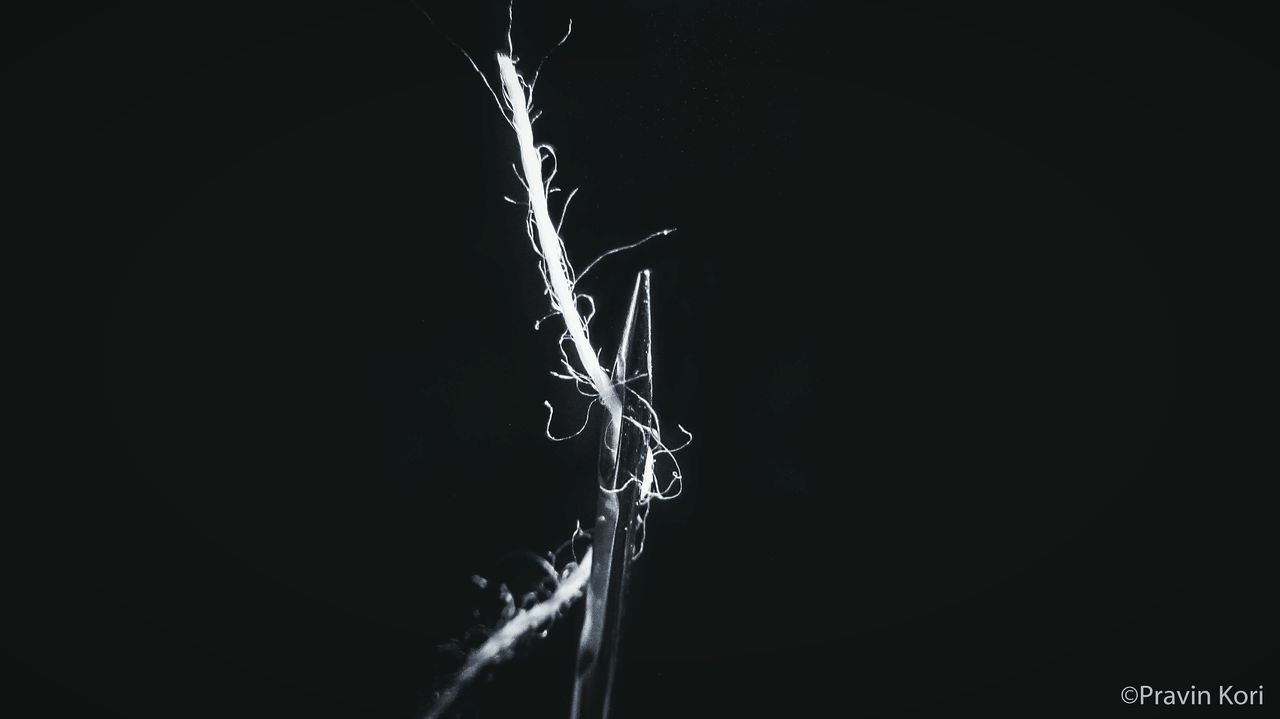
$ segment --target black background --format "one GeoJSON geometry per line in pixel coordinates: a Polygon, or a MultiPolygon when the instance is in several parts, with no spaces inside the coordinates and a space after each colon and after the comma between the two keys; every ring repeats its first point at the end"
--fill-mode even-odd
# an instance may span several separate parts
{"type": "MultiPolygon", "coordinates": [[[[1117,698],[1124,685],[1254,687],[1274,679],[1274,555],[1262,548],[1276,507],[1273,484],[1252,455],[1265,440],[1255,350],[1275,324],[1247,319],[1261,301],[1259,249],[1275,235],[1275,19],[1193,3],[986,13],[908,3],[650,2],[517,4],[515,46],[531,66],[576,18],[574,36],[547,62],[537,93],[539,137],[559,149],[561,186],[581,186],[563,230],[576,263],[670,225],[679,232],[601,264],[581,285],[599,301],[596,335],[608,358],[634,271],[654,270],[657,400],[668,427],[689,427],[685,496],[655,507],[629,606],[619,716],[1139,715],[1117,698]]],[[[510,552],[554,548],[591,512],[595,432],[559,445],[542,438],[543,399],[556,403],[558,432],[577,426],[584,404],[552,377],[555,329],[531,330],[546,305],[514,195],[515,142],[483,86],[446,34],[489,68],[505,28],[505,5],[426,3],[436,22],[404,3],[114,3],[10,8],[4,23],[6,253],[14,447],[5,479],[5,717],[417,717],[455,664],[436,647],[463,634],[488,599],[467,578],[519,574],[510,552]]],[[[566,716],[578,609],[463,698],[464,716],[566,716]]]]}

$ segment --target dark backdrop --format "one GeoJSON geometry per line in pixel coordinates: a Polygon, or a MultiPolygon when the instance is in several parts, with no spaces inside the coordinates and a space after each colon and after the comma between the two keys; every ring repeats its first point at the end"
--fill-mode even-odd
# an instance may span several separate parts
{"type": "MultiPolygon", "coordinates": [[[[1274,556],[1261,548],[1275,511],[1274,485],[1250,452],[1262,442],[1252,350],[1272,326],[1244,319],[1261,298],[1256,250],[1275,233],[1274,19],[1174,3],[1135,10],[980,13],[912,4],[724,2],[517,3],[516,50],[536,61],[575,16],[575,35],[548,61],[537,92],[540,137],[559,149],[561,186],[581,186],[563,231],[577,264],[664,226],[679,232],[601,264],[583,284],[601,307],[595,334],[609,354],[635,271],[654,271],[657,401],[669,428],[689,427],[685,496],[654,509],[628,612],[620,716],[1134,715],[1117,697],[1122,687],[1254,686],[1274,677],[1274,556]]],[[[543,439],[544,398],[558,404],[558,432],[576,427],[584,404],[552,377],[555,329],[532,330],[546,305],[514,195],[515,143],[488,94],[446,34],[490,68],[506,22],[503,5],[426,3],[435,25],[407,0],[370,3],[116,3],[10,8],[3,24],[7,249],[15,447],[4,479],[6,717],[416,717],[453,665],[436,647],[461,636],[491,601],[468,577],[517,575],[510,552],[553,549],[590,513],[596,431],[562,445],[543,439]]],[[[579,609],[464,698],[466,716],[566,716],[579,609]]]]}

